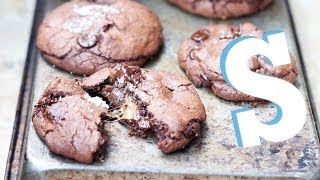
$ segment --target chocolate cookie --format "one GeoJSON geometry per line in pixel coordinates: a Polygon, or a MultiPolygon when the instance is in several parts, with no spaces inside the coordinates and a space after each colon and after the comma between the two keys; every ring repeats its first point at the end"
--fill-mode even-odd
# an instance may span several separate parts
{"type": "Polygon", "coordinates": [[[53,82],[49,84],[35,107],[32,118],[35,129],[41,139],[45,141],[51,151],[84,163],[91,163],[94,159],[103,158],[103,153],[107,138],[103,123],[112,120],[118,120],[129,128],[129,134],[138,136],[145,137],[150,133],[156,135],[158,147],[165,153],[169,153],[184,148],[193,139],[201,135],[201,123],[205,121],[206,116],[204,107],[195,89],[189,81],[181,77],[165,72],[141,69],[136,66],[125,67],[123,66],[118,66],[112,69],[108,68],[99,71],[87,78],[82,82],[76,80],[61,78],[56,78],[53,82]]]}
{"type": "Polygon", "coordinates": [[[271,4],[272,0],[167,0],[170,2],[178,6],[184,10],[188,12],[206,17],[210,18],[223,19],[234,17],[238,17],[253,14],[264,9],[265,8],[270,4],[271,4]]]}
{"type": "Polygon", "coordinates": [[[156,55],[160,48],[162,43],[162,29],[158,17],[150,10],[144,6],[134,1],[128,0],[74,0],[63,4],[54,10],[44,19],[39,28],[37,38],[37,45],[40,50],[47,61],[67,71],[77,74],[84,74],[88,75],[93,73],[100,69],[107,67],[113,67],[120,64],[125,65],[134,65],[141,66],[147,62],[152,56],[156,55]]]}
{"type": "Polygon", "coordinates": [[[93,101],[81,87],[78,81],[62,78],[56,78],[53,82],[48,85],[42,96],[36,105],[33,113],[32,120],[36,131],[42,140],[48,145],[49,149],[53,152],[78,161],[84,163],[92,163],[94,159],[103,158],[104,147],[107,140],[107,136],[103,129],[102,119],[106,114],[107,111],[103,103],[93,101]]]}
{"type": "MultiPolygon", "coordinates": [[[[190,38],[183,42],[179,50],[178,58],[180,66],[185,70],[188,77],[197,87],[205,87],[210,86],[213,92],[218,96],[226,100],[239,101],[258,101],[262,100],[237,91],[228,85],[223,78],[220,68],[220,57],[224,48],[229,42],[238,37],[248,35],[259,37],[261,38],[263,32],[254,25],[250,23],[245,23],[237,26],[222,24],[206,26],[194,33],[190,38]]],[[[298,72],[295,59],[291,55],[291,64],[275,67],[272,66],[267,63],[264,56],[258,55],[251,58],[249,62],[249,68],[253,71],[262,74],[272,76],[283,79],[291,83],[295,82],[298,72]]]]}
{"type": "Polygon", "coordinates": [[[138,136],[145,137],[150,133],[156,135],[158,147],[165,153],[169,153],[184,148],[193,139],[201,135],[201,123],[205,121],[206,116],[204,107],[195,89],[189,81],[183,78],[166,72],[143,69],[136,67],[117,67],[113,69],[105,69],[101,70],[87,78],[83,82],[83,88],[93,96],[99,96],[104,98],[114,110],[113,114],[115,114],[114,118],[119,120],[129,128],[129,134],[138,136]]]}

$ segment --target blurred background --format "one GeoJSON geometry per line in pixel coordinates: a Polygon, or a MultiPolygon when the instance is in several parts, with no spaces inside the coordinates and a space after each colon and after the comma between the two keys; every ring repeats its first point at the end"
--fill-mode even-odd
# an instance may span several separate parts
{"type": "MultiPolygon", "coordinates": [[[[23,69],[26,56],[33,16],[35,3],[36,0],[1,0],[0,3],[0,145],[0,178],[2,179],[4,175],[9,147],[10,143],[13,124],[15,116],[23,69]]],[[[307,74],[316,108],[316,116],[320,117],[320,87],[320,61],[318,58],[320,54],[320,24],[319,20],[320,16],[320,1],[314,0],[290,0],[289,2],[292,10],[296,27],[298,38],[300,44],[305,65],[307,70],[307,74]]]]}

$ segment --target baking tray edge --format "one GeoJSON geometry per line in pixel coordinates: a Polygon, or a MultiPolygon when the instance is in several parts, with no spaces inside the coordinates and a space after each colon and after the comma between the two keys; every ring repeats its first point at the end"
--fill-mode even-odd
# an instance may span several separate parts
{"type": "MultiPolygon", "coordinates": [[[[37,29],[44,15],[44,9],[46,1],[42,0],[36,0],[31,33],[29,40],[27,55],[24,67],[23,75],[21,84],[20,91],[14,123],[9,152],[8,155],[5,174],[4,179],[21,179],[21,172],[24,160],[25,153],[25,149],[28,124],[29,114],[28,114],[30,106],[29,105],[32,99],[34,83],[33,83],[37,66],[37,63],[36,63],[38,51],[36,47],[36,38],[37,29]]],[[[288,13],[289,17],[290,25],[292,29],[293,34],[295,43],[297,48],[297,54],[300,60],[301,68],[306,89],[307,96],[309,99],[311,110],[311,114],[313,117],[317,135],[319,142],[320,125],[318,122],[318,117],[315,112],[315,108],[313,100],[313,95],[310,90],[310,83],[307,75],[306,70],[299,42],[299,38],[297,37],[296,28],[288,0],[285,0],[286,9],[288,13]]]]}
{"type": "Polygon", "coordinates": [[[14,121],[11,139],[7,160],[5,174],[4,179],[20,179],[21,172],[23,164],[25,152],[26,136],[28,125],[29,108],[30,108],[29,104],[31,103],[33,92],[35,74],[37,66],[36,59],[38,51],[36,47],[36,35],[38,27],[43,18],[44,12],[44,5],[45,1],[41,0],[36,0],[30,37],[28,47],[27,54],[24,66],[23,74],[20,89],[16,113],[14,121]]]}

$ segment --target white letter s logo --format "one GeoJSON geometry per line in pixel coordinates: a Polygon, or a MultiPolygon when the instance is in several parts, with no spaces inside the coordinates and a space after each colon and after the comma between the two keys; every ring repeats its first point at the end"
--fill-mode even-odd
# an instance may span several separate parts
{"type": "Polygon", "coordinates": [[[244,147],[254,146],[260,144],[260,137],[272,142],[277,142],[286,140],[291,138],[301,130],[306,120],[306,104],[303,96],[299,90],[293,85],[283,80],[276,78],[252,72],[248,67],[248,61],[252,56],[260,54],[266,57],[271,65],[278,66],[291,63],[284,32],[280,31],[275,31],[263,34],[263,40],[252,36],[246,36],[235,39],[228,44],[223,51],[221,58],[221,70],[224,78],[229,85],[241,92],[250,95],[274,102],[277,110],[277,114],[275,118],[267,123],[258,121],[252,109],[246,108],[240,109],[232,112],[232,116],[234,123],[238,144],[239,146],[244,147]]]}

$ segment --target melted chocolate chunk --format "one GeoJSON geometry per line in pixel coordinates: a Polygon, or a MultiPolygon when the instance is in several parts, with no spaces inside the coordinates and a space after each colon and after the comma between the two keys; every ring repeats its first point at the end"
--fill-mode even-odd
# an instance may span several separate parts
{"type": "Polygon", "coordinates": [[[99,36],[97,35],[89,34],[85,34],[81,36],[78,39],[78,43],[81,47],[86,48],[91,48],[95,46],[99,40],[99,36]]]}
{"type": "Polygon", "coordinates": [[[192,121],[192,122],[189,123],[185,131],[184,135],[187,137],[198,137],[200,135],[199,132],[201,128],[199,123],[197,122],[192,121]]]}
{"type": "Polygon", "coordinates": [[[232,26],[231,31],[238,37],[242,35],[241,28],[240,26],[232,26]]]}
{"type": "Polygon", "coordinates": [[[202,29],[200,30],[199,30],[196,32],[191,36],[191,39],[197,42],[201,42],[206,40],[206,38],[207,40],[210,34],[210,31],[206,29],[202,29]]]}

